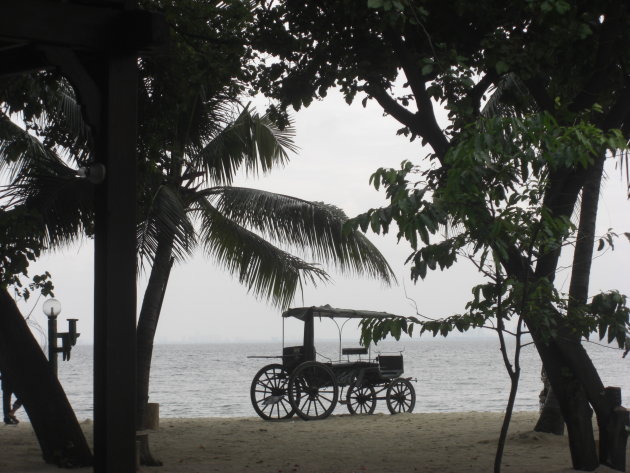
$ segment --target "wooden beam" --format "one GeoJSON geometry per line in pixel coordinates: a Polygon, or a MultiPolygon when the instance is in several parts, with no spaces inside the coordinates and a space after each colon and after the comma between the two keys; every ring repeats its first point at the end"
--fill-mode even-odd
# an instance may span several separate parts
{"type": "Polygon", "coordinates": [[[0,50],[0,76],[14,74],[34,72],[53,67],[49,63],[43,52],[39,51],[34,47],[30,45],[20,45],[12,48],[0,50]]]}
{"type": "Polygon", "coordinates": [[[106,181],[97,186],[96,199],[95,238],[94,378],[94,453],[96,473],[134,473],[136,462],[135,442],[136,338],[136,163],[135,159],[137,116],[137,60],[135,54],[106,58],[104,75],[105,81],[100,85],[103,92],[101,129],[96,134],[96,160],[106,166],[106,181]]]}
{"type": "Polygon", "coordinates": [[[75,50],[99,52],[106,51],[128,51],[145,52],[164,44],[168,36],[168,26],[161,15],[141,10],[128,10],[103,6],[40,0],[22,0],[0,2],[0,40],[8,43],[46,45],[67,47],[75,50]]]}
{"type": "MultiPolygon", "coordinates": [[[[84,119],[88,126],[90,126],[95,136],[101,128],[102,110],[102,92],[94,76],[100,75],[94,71],[90,74],[86,68],[86,62],[79,57],[75,52],[67,48],[53,47],[43,47],[41,48],[45,53],[45,58],[49,64],[54,64],[58,69],[71,83],[77,95],[78,101],[81,105],[84,119]]],[[[105,74],[106,70],[99,73],[105,74]]]]}

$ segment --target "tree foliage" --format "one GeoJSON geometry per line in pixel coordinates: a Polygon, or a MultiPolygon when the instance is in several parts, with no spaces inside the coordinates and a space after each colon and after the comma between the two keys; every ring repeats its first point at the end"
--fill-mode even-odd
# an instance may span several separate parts
{"type": "MultiPolygon", "coordinates": [[[[599,463],[590,432],[586,399],[592,404],[602,425],[609,421],[611,407],[601,396],[603,385],[578,339],[593,327],[586,314],[603,322],[602,331],[617,339],[627,313],[615,292],[600,298],[619,302],[615,321],[596,298],[586,305],[588,284],[581,284],[569,301],[555,291],[553,284],[561,250],[575,230],[570,220],[584,184],[595,181],[607,156],[618,156],[630,136],[630,35],[630,13],[626,4],[610,0],[575,2],[556,0],[454,2],[377,0],[300,2],[289,0],[275,3],[260,2],[257,14],[261,27],[256,46],[274,59],[263,57],[257,88],[279,100],[282,106],[273,111],[281,115],[290,105],[297,109],[325,96],[330,87],[340,87],[348,102],[373,100],[402,125],[398,133],[431,148],[423,163],[404,162],[400,169],[381,169],[374,174],[372,184],[385,189],[390,205],[369,211],[354,220],[355,227],[386,232],[396,223],[399,238],[409,240],[414,251],[410,258],[412,279],[425,278],[429,269],[448,268],[463,254],[474,257],[481,270],[491,277],[498,273],[493,282],[476,289],[466,313],[441,321],[423,322],[423,328],[438,334],[480,325],[496,312],[499,295],[522,316],[534,340],[558,397],[568,426],[574,468],[592,469],[599,463]],[[447,122],[437,112],[438,107],[447,111],[447,122]]],[[[386,321],[382,327],[372,326],[378,337],[390,331],[396,336],[406,328],[386,321]]],[[[593,208],[580,217],[594,223],[593,208]]],[[[580,250],[581,258],[591,250],[580,250]]]]}

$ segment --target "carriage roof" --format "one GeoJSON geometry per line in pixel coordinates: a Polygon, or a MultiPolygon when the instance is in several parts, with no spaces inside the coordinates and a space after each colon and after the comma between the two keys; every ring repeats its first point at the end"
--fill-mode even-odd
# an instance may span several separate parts
{"type": "Polygon", "coordinates": [[[310,307],[291,308],[285,311],[282,315],[284,317],[293,317],[298,319],[304,321],[307,316],[312,315],[313,317],[342,318],[355,318],[359,319],[370,318],[400,318],[405,319],[406,317],[385,312],[381,312],[365,310],[348,309],[334,308],[328,305],[318,307],[314,306],[310,307]]]}

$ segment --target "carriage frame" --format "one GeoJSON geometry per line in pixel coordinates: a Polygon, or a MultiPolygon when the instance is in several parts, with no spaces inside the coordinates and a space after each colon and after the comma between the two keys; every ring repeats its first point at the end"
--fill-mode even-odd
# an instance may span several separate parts
{"type": "Polygon", "coordinates": [[[281,356],[253,356],[249,358],[280,358],[282,363],[272,363],[261,368],[253,378],[250,389],[251,402],[258,415],[265,420],[281,420],[290,418],[296,414],[305,421],[323,419],[331,415],[338,403],[345,404],[350,414],[373,414],[378,400],[386,402],[390,413],[412,412],[415,406],[416,396],[411,377],[400,377],[404,372],[403,354],[380,354],[372,359],[370,347],[342,348],[341,343],[343,327],[347,321],[354,319],[379,318],[402,318],[385,312],[333,308],[327,305],[320,307],[306,307],[289,309],[283,313],[283,347],[281,356]],[[326,318],[334,320],[339,332],[339,360],[325,362],[317,361],[314,339],[314,320],[326,318]],[[296,318],[304,323],[303,345],[286,347],[284,343],[284,319],[289,317],[296,318]],[[340,326],[335,319],[347,319],[340,326]]]}

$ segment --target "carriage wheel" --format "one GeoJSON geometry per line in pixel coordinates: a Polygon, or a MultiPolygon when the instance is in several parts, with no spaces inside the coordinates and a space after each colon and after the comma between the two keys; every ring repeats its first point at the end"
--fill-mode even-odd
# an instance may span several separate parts
{"type": "Polygon", "coordinates": [[[348,388],[346,396],[347,406],[350,413],[354,415],[357,414],[373,414],[376,406],[376,393],[374,387],[370,385],[365,385],[361,386],[354,383],[348,388]]]}
{"type": "Polygon", "coordinates": [[[251,384],[250,393],[252,405],[259,416],[266,420],[279,420],[293,417],[294,411],[288,398],[287,392],[289,376],[281,364],[270,364],[259,370],[255,376],[251,384]]]}
{"type": "Polygon", "coordinates": [[[415,406],[416,398],[415,389],[409,380],[400,378],[393,381],[387,389],[386,398],[387,406],[391,414],[395,414],[405,412],[412,412],[415,406]]]}
{"type": "Polygon", "coordinates": [[[288,386],[290,402],[296,413],[304,420],[312,420],[323,419],[329,416],[333,411],[337,403],[338,397],[338,388],[336,379],[331,369],[327,366],[321,363],[313,361],[308,361],[299,365],[291,375],[288,386]]]}

